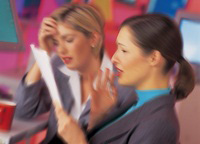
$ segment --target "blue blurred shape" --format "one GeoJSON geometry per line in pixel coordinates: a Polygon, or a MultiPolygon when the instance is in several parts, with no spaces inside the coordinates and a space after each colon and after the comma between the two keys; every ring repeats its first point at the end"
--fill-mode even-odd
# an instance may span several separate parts
{"type": "Polygon", "coordinates": [[[56,2],[58,5],[59,6],[60,6],[67,3],[72,2],[72,0],[56,0],[56,2]]]}
{"type": "Polygon", "coordinates": [[[180,22],[180,28],[182,35],[183,39],[184,49],[183,53],[185,57],[186,58],[192,63],[196,64],[200,64],[200,20],[195,20],[182,18],[180,22]]]}
{"type": "Polygon", "coordinates": [[[136,2],[136,0],[117,0],[120,2],[128,4],[135,4],[136,2]]]}
{"type": "Polygon", "coordinates": [[[18,22],[17,12],[16,8],[15,1],[11,0],[0,0],[0,50],[4,50],[8,51],[12,50],[16,51],[17,50],[22,50],[24,49],[23,45],[23,41],[20,29],[18,22]]]}
{"type": "Polygon", "coordinates": [[[15,0],[18,13],[19,16],[21,17],[30,18],[31,16],[35,16],[37,15],[37,11],[40,5],[40,0],[15,0]]]}
{"type": "Polygon", "coordinates": [[[149,7],[148,5],[147,13],[158,13],[167,15],[171,17],[172,18],[174,18],[177,10],[185,7],[187,3],[187,0],[150,0],[149,7]]]}
{"type": "Polygon", "coordinates": [[[0,25],[1,29],[0,30],[0,41],[3,42],[12,42],[16,43],[18,42],[17,31],[16,33],[15,23],[12,13],[12,9],[10,5],[10,2],[7,0],[1,0],[0,9],[0,21],[1,19],[0,25]]]}

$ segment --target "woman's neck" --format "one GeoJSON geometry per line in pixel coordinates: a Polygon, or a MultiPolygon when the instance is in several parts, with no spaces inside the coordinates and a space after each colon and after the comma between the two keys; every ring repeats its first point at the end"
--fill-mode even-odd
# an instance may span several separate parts
{"type": "Polygon", "coordinates": [[[157,75],[153,75],[149,77],[144,81],[146,82],[143,82],[137,85],[136,88],[138,90],[149,90],[160,89],[164,89],[169,87],[169,75],[163,75],[155,74],[157,75]]]}
{"type": "Polygon", "coordinates": [[[90,88],[89,88],[90,86],[89,77],[95,78],[100,68],[101,63],[100,59],[94,59],[89,62],[88,63],[82,71],[79,71],[81,78],[81,94],[82,92],[81,97],[82,95],[81,99],[81,103],[85,103],[83,102],[87,101],[89,93],[90,93],[90,88]]]}
{"type": "Polygon", "coordinates": [[[87,80],[88,78],[88,76],[95,77],[100,69],[101,64],[101,60],[98,58],[93,58],[92,60],[85,65],[82,69],[82,70],[79,71],[80,76],[81,74],[81,79],[83,80],[87,80]]]}

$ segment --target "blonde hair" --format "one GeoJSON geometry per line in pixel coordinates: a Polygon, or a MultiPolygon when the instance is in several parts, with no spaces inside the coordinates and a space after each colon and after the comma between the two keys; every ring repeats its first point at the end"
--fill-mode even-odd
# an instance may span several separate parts
{"type": "Polygon", "coordinates": [[[68,5],[64,5],[54,11],[51,15],[52,18],[59,22],[63,22],[71,25],[74,29],[79,31],[83,33],[85,36],[90,37],[93,31],[98,32],[100,36],[100,38],[97,45],[92,49],[95,49],[95,53],[100,54],[101,59],[103,57],[104,49],[104,22],[103,18],[101,14],[97,9],[90,5],[86,4],[66,4],[68,5]]]}

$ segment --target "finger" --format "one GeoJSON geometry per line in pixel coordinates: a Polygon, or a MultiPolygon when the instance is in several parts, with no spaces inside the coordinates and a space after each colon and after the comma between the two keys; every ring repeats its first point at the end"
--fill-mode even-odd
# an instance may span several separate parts
{"type": "Polygon", "coordinates": [[[50,27],[44,27],[46,28],[42,28],[41,31],[42,32],[48,32],[52,34],[52,35],[57,34],[57,29],[50,27]]]}
{"type": "Polygon", "coordinates": [[[60,113],[59,113],[57,118],[58,122],[58,124],[66,124],[70,123],[72,119],[70,115],[69,115],[63,110],[64,111],[60,111],[60,113]]]}
{"type": "Polygon", "coordinates": [[[57,25],[57,21],[53,18],[51,17],[47,17],[48,20],[57,25]]]}
{"type": "Polygon", "coordinates": [[[115,74],[112,72],[109,78],[109,79],[111,86],[114,86],[114,82],[115,74]]]}
{"type": "Polygon", "coordinates": [[[60,113],[63,109],[61,104],[56,100],[53,100],[53,104],[55,109],[56,114],[60,113]]]}
{"type": "Polygon", "coordinates": [[[57,109],[59,108],[55,109],[56,113],[57,116],[62,117],[69,117],[70,115],[62,108],[57,109]]]}
{"type": "Polygon", "coordinates": [[[57,28],[57,24],[54,23],[50,21],[43,21],[41,25],[41,28],[48,27],[57,28]]]}
{"type": "Polygon", "coordinates": [[[55,28],[51,27],[44,27],[40,30],[45,31],[57,31],[55,28]]]}
{"type": "Polygon", "coordinates": [[[102,84],[102,87],[105,88],[108,86],[110,85],[108,85],[109,81],[108,82],[109,78],[110,71],[107,67],[106,70],[102,84]]]}
{"type": "Polygon", "coordinates": [[[70,115],[68,115],[67,111],[66,113],[64,109],[60,108],[61,109],[55,109],[55,112],[58,124],[60,124],[69,123],[71,118],[70,119],[70,115]]]}
{"type": "Polygon", "coordinates": [[[114,84],[114,80],[115,76],[114,73],[112,73],[109,78],[109,91],[111,96],[115,98],[117,94],[117,92],[116,88],[114,84]]]}
{"type": "Polygon", "coordinates": [[[101,85],[102,77],[102,71],[100,69],[98,72],[96,83],[96,89],[100,89],[101,85]]]}
{"type": "Polygon", "coordinates": [[[114,87],[112,87],[112,97],[111,97],[115,102],[117,99],[117,89],[114,87]]]}
{"type": "Polygon", "coordinates": [[[55,107],[58,108],[62,108],[62,106],[58,100],[54,99],[52,102],[55,107]]]}
{"type": "Polygon", "coordinates": [[[58,26],[53,23],[48,21],[46,22],[41,26],[45,27],[44,26],[55,28],[58,28],[56,27],[58,26]]]}
{"type": "Polygon", "coordinates": [[[96,90],[94,89],[92,77],[90,75],[89,82],[89,88],[91,99],[91,108],[95,107],[96,105],[97,99],[96,95],[97,96],[96,90]]]}
{"type": "Polygon", "coordinates": [[[95,91],[94,87],[93,86],[93,80],[94,78],[90,75],[88,75],[89,87],[90,94],[93,96],[93,94],[95,91]]]}
{"type": "Polygon", "coordinates": [[[58,33],[57,32],[56,30],[45,30],[43,29],[39,31],[39,35],[48,36],[54,36],[58,33]]]}
{"type": "Polygon", "coordinates": [[[43,37],[50,36],[54,36],[55,34],[51,32],[47,31],[43,31],[45,32],[41,32],[41,34],[43,37]]]}
{"type": "Polygon", "coordinates": [[[47,18],[44,18],[42,22],[43,24],[48,23],[52,24],[53,25],[57,26],[57,20],[56,22],[53,18],[49,17],[45,17],[47,18]]]}

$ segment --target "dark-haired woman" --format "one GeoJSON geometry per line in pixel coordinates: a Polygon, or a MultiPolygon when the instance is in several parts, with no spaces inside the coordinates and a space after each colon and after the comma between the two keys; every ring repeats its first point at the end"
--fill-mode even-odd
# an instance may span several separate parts
{"type": "MultiPolygon", "coordinates": [[[[118,82],[122,85],[135,86],[138,99],[137,104],[132,104],[129,100],[126,106],[122,107],[119,111],[115,112],[111,115],[103,120],[92,129],[88,135],[90,143],[95,144],[107,143],[118,144],[176,144],[179,140],[179,126],[174,107],[176,101],[186,98],[193,89],[194,87],[194,78],[193,71],[189,63],[184,58],[182,54],[183,46],[181,35],[177,26],[172,20],[165,16],[156,14],[150,14],[142,16],[132,17],[126,20],[122,23],[120,31],[117,38],[117,42],[118,48],[113,57],[112,61],[117,68],[119,73],[120,73],[118,82]],[[179,65],[176,81],[173,87],[169,85],[170,75],[170,71],[177,62],[179,65]]],[[[95,97],[93,97],[93,101],[95,101],[95,97]]]]}
{"type": "MultiPolygon", "coordinates": [[[[120,85],[135,86],[138,99],[137,104],[131,100],[127,100],[124,105],[123,104],[119,110],[113,110],[108,107],[106,112],[103,101],[102,99],[106,99],[108,104],[109,103],[114,106],[116,94],[113,88],[107,87],[106,82],[110,82],[110,78],[107,77],[105,81],[98,81],[98,87],[94,89],[91,83],[91,93],[92,97],[91,102],[91,107],[89,129],[87,136],[88,138],[88,142],[92,144],[173,144],[177,144],[179,141],[179,124],[174,109],[174,105],[177,100],[181,100],[187,97],[194,87],[194,78],[193,71],[189,63],[184,58],[182,54],[183,48],[182,39],[178,27],[172,20],[165,16],[157,14],[149,14],[141,16],[133,17],[126,20],[122,23],[120,31],[117,38],[117,43],[118,47],[112,59],[112,61],[117,68],[119,77],[118,81],[120,85]],[[175,64],[178,63],[179,68],[175,82],[173,86],[169,86],[170,72],[175,64]],[[105,114],[110,113],[109,116],[105,114]]],[[[75,125],[73,130],[77,130],[77,135],[81,133],[75,125]]],[[[86,141],[82,143],[87,143],[86,141]]]]}

